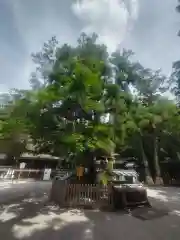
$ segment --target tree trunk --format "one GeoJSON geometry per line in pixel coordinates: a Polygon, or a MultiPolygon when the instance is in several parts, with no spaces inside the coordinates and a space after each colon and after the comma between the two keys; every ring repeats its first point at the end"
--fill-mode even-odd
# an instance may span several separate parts
{"type": "Polygon", "coordinates": [[[154,164],[155,172],[155,176],[154,180],[155,184],[159,185],[163,184],[163,180],[161,176],[161,171],[159,163],[158,152],[158,138],[155,136],[154,135],[153,142],[153,152],[154,164]]]}
{"type": "Polygon", "coordinates": [[[143,141],[142,137],[140,137],[140,145],[142,157],[143,165],[144,165],[144,169],[145,177],[144,176],[145,180],[144,178],[146,184],[151,185],[155,184],[153,182],[153,180],[150,173],[149,166],[148,162],[147,157],[144,150],[143,141]]]}
{"type": "Polygon", "coordinates": [[[88,173],[87,176],[88,183],[92,184],[96,183],[96,163],[94,159],[93,153],[87,151],[85,156],[86,158],[86,164],[88,165],[86,165],[88,169],[88,173]]]}
{"type": "Polygon", "coordinates": [[[10,154],[7,154],[6,159],[6,165],[10,166],[14,166],[16,164],[14,156],[10,154]]]}

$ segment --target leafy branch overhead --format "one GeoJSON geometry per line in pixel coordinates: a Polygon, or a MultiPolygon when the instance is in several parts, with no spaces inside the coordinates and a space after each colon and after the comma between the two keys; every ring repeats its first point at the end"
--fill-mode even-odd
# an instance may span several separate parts
{"type": "MultiPolygon", "coordinates": [[[[1,115],[0,129],[1,139],[1,153],[3,150],[12,161],[12,156],[19,157],[23,151],[28,151],[29,141],[33,146],[33,152],[38,153],[46,153],[67,159],[71,159],[73,163],[80,161],[92,169],[95,157],[112,155],[117,152],[121,156],[136,157],[146,167],[146,175],[150,176],[152,167],[155,177],[161,176],[159,164],[161,159],[172,157],[172,153],[167,146],[168,138],[177,139],[174,148],[178,151],[180,125],[179,110],[175,103],[162,96],[167,89],[168,79],[159,71],[154,71],[144,68],[140,63],[132,61],[132,52],[125,50],[115,52],[109,55],[106,46],[98,44],[98,36],[94,34],[90,36],[83,33],[78,40],[76,46],[71,46],[67,44],[60,46],[55,37],[43,45],[42,51],[32,55],[37,68],[33,73],[30,81],[32,86],[30,90],[15,91],[3,99],[4,103],[0,111],[1,115]],[[19,145],[16,149],[12,148],[16,141],[19,145]],[[4,145],[9,146],[4,149],[4,145]]],[[[178,71],[173,75],[178,78],[178,71]]]]}

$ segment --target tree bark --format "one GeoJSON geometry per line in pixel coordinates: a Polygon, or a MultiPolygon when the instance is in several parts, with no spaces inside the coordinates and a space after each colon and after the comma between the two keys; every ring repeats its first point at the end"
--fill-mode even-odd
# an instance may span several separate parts
{"type": "Polygon", "coordinates": [[[144,179],[146,184],[151,185],[155,184],[154,183],[150,173],[149,166],[146,154],[145,153],[144,149],[142,135],[140,138],[140,145],[142,157],[142,159],[144,167],[145,179],[144,179]]]}
{"type": "Polygon", "coordinates": [[[161,176],[161,171],[159,163],[158,152],[158,140],[157,136],[154,136],[153,139],[153,152],[154,150],[153,154],[154,162],[155,174],[155,178],[154,180],[155,184],[159,185],[163,184],[163,180],[161,176]]]}
{"type": "Polygon", "coordinates": [[[88,177],[88,183],[92,184],[96,183],[96,164],[93,153],[87,151],[85,157],[86,157],[86,161],[88,170],[87,179],[88,177]]]}

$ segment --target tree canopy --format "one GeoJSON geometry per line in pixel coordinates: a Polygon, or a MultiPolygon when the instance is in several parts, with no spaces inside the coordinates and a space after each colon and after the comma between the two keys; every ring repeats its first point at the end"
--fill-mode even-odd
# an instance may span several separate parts
{"type": "MultiPolygon", "coordinates": [[[[136,157],[138,162],[145,167],[145,181],[161,182],[161,162],[167,159],[174,161],[179,159],[179,143],[180,126],[179,105],[175,102],[169,100],[162,95],[167,89],[169,81],[161,72],[145,68],[138,62],[131,61],[132,52],[127,50],[117,51],[110,55],[105,45],[97,43],[98,36],[96,34],[88,35],[82,33],[79,38],[75,47],[64,43],[61,47],[55,37],[45,43],[41,51],[31,56],[38,67],[32,75],[30,80],[32,88],[28,90],[15,91],[7,96],[2,98],[3,102],[0,112],[0,133],[1,139],[0,150],[7,154],[9,162],[13,162],[27,149],[28,141],[32,142],[36,153],[45,153],[71,160],[75,164],[83,164],[91,170],[92,182],[95,172],[94,159],[100,156],[111,156],[115,153],[128,157],[136,157]],[[135,88],[135,93],[131,90],[135,88]]],[[[179,74],[177,63],[173,65],[176,70],[171,78],[176,78],[176,95],[179,96],[179,86],[177,81],[179,74]]]]}

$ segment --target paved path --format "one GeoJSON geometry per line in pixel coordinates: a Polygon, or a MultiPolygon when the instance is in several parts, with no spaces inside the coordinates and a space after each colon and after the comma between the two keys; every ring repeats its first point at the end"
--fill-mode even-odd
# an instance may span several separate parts
{"type": "Polygon", "coordinates": [[[51,184],[50,182],[45,182],[41,181],[37,182],[33,181],[6,181],[4,182],[0,181],[0,204],[4,203],[28,196],[30,194],[38,192],[40,193],[44,191],[46,191],[50,188],[51,184]]]}
{"type": "Polygon", "coordinates": [[[180,189],[164,188],[150,189],[148,192],[153,205],[159,208],[169,208],[170,214],[166,216],[152,220],[143,221],[130,215],[119,213],[111,213],[86,210],[85,211],[75,210],[69,211],[65,210],[61,210],[57,207],[49,204],[47,200],[47,194],[50,187],[50,183],[39,183],[29,189],[29,195],[19,201],[12,201],[12,204],[1,205],[0,212],[0,238],[8,240],[22,239],[29,240],[50,240],[48,239],[57,240],[115,240],[119,239],[136,240],[161,240],[159,239],[168,240],[179,240],[180,232],[180,189]]]}

